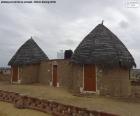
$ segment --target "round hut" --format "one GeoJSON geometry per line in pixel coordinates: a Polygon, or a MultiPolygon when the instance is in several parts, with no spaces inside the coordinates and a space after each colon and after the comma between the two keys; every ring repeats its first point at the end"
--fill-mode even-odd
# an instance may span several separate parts
{"type": "Polygon", "coordinates": [[[11,78],[11,82],[14,83],[31,83],[38,82],[39,69],[40,63],[43,60],[49,59],[48,58],[44,52],[42,50],[32,38],[32,37],[24,43],[17,51],[16,53],[9,62],[8,65],[11,65],[11,71],[12,69],[11,78]]]}
{"type": "Polygon", "coordinates": [[[102,95],[121,96],[126,96],[130,95],[130,82],[129,78],[130,74],[130,69],[134,66],[136,66],[134,59],[128,50],[123,43],[119,40],[117,36],[110,31],[107,27],[102,24],[99,24],[84,38],[75,50],[73,55],[72,58],[72,62],[76,63],[77,64],[81,64],[83,68],[82,89],[80,89],[81,91],[86,92],[94,92],[102,95]]]}

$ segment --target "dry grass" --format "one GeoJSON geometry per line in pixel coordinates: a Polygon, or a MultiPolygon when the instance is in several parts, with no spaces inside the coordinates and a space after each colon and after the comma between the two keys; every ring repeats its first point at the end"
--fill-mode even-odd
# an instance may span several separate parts
{"type": "Polygon", "coordinates": [[[15,108],[12,104],[3,102],[0,102],[0,116],[51,116],[49,114],[43,113],[38,111],[25,109],[19,109],[15,108]]]}
{"type": "Polygon", "coordinates": [[[122,100],[109,98],[105,97],[97,96],[96,95],[89,97],[91,98],[84,97],[80,97],[74,96],[70,93],[64,89],[62,88],[55,88],[44,85],[35,84],[31,85],[12,85],[4,83],[0,83],[0,89],[11,91],[13,91],[17,92],[31,96],[37,97],[50,100],[54,100],[58,102],[64,103],[65,104],[69,104],[82,107],[85,107],[89,109],[98,110],[109,112],[122,115],[123,116],[140,116],[140,112],[139,107],[140,109],[140,103],[135,103],[127,101],[127,102],[122,100]]]}

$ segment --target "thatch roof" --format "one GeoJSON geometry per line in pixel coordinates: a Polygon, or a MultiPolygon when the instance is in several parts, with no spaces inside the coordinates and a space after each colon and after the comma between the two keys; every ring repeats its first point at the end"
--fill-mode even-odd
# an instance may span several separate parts
{"type": "Polygon", "coordinates": [[[29,64],[33,64],[38,63],[42,60],[48,59],[48,58],[44,52],[42,50],[32,38],[28,40],[27,40],[17,51],[16,53],[9,62],[8,65],[20,65],[29,64]]]}
{"type": "Polygon", "coordinates": [[[120,66],[130,68],[134,66],[136,66],[134,59],[123,43],[119,40],[117,36],[114,34],[106,27],[102,24],[99,24],[86,36],[75,50],[73,55],[72,58],[72,62],[78,63],[81,64],[97,64],[107,66],[120,66]]]}

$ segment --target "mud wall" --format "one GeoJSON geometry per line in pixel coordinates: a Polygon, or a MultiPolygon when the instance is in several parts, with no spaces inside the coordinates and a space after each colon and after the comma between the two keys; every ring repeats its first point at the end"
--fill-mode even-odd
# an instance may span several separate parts
{"type": "Polygon", "coordinates": [[[118,68],[106,69],[108,68],[99,69],[98,67],[98,71],[96,72],[98,72],[97,76],[98,80],[98,87],[100,91],[100,94],[103,95],[107,95],[121,97],[127,97],[131,95],[131,88],[129,76],[129,71],[128,69],[118,68]]]}
{"type": "Polygon", "coordinates": [[[82,86],[83,73],[82,71],[83,69],[81,65],[74,64],[72,63],[68,60],[60,59],[55,60],[45,61],[41,62],[39,74],[39,82],[42,83],[49,85],[51,85],[52,81],[53,81],[52,76],[53,65],[57,65],[57,72],[58,82],[58,86],[74,90],[75,91],[80,91],[80,87],[82,86]]]}
{"type": "Polygon", "coordinates": [[[25,84],[33,83],[37,83],[38,81],[39,66],[39,64],[33,64],[31,65],[20,66],[19,69],[19,77],[20,83],[25,84]]]}

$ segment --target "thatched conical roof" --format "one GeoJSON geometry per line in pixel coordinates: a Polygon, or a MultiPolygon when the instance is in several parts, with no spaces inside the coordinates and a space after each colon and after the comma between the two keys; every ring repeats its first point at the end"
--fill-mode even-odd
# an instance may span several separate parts
{"type": "Polygon", "coordinates": [[[16,53],[9,62],[8,65],[20,65],[29,64],[33,64],[38,63],[42,60],[48,59],[48,58],[44,52],[42,50],[32,38],[28,40],[27,40],[17,51],[16,53]]]}
{"type": "Polygon", "coordinates": [[[130,68],[134,66],[136,66],[134,59],[123,43],[119,40],[117,36],[114,34],[106,27],[102,24],[99,24],[86,36],[75,50],[73,55],[72,57],[72,61],[76,63],[83,64],[97,64],[109,66],[120,66],[130,68]]]}

